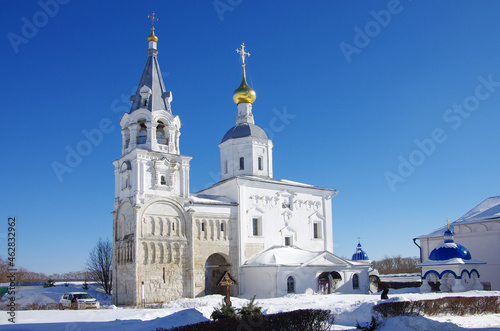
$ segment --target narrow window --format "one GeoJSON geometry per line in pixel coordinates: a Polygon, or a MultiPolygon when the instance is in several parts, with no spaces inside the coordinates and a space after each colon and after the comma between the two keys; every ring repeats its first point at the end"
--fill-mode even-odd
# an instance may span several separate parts
{"type": "Polygon", "coordinates": [[[160,183],[162,185],[166,185],[166,181],[165,176],[161,176],[160,183]]]}
{"type": "Polygon", "coordinates": [[[240,165],[240,170],[244,170],[244,157],[240,157],[239,161],[240,165]]]}
{"type": "Polygon", "coordinates": [[[224,162],[224,173],[228,173],[228,162],[226,159],[224,162]]]}
{"type": "Polygon", "coordinates": [[[290,275],[287,279],[287,293],[295,293],[295,289],[294,278],[291,276],[290,275]]]}
{"type": "Polygon", "coordinates": [[[263,170],[263,162],[262,157],[258,157],[258,170],[263,170]]]}
{"type": "Polygon", "coordinates": [[[165,267],[163,267],[163,282],[165,283],[166,282],[165,271],[165,267]]]}
{"type": "Polygon", "coordinates": [[[175,223],[172,222],[172,230],[175,231],[175,223]]]}
{"type": "Polygon", "coordinates": [[[205,223],[202,223],[201,226],[201,230],[204,231],[205,231],[205,223]]]}
{"type": "Polygon", "coordinates": [[[317,222],[313,223],[313,235],[315,239],[318,239],[319,237],[319,224],[320,223],[317,222]]]}
{"type": "Polygon", "coordinates": [[[259,219],[257,218],[253,218],[252,220],[253,232],[253,236],[256,236],[260,235],[259,230],[260,230],[259,227],[259,219]]]}
{"type": "Polygon", "coordinates": [[[221,223],[221,231],[224,231],[224,223],[221,223]]]}
{"type": "Polygon", "coordinates": [[[353,289],[359,289],[359,277],[356,273],[355,275],[354,273],[352,281],[353,283],[353,289]]]}
{"type": "Polygon", "coordinates": [[[284,238],[285,242],[285,246],[290,246],[291,244],[291,237],[289,236],[287,236],[284,238]]]}

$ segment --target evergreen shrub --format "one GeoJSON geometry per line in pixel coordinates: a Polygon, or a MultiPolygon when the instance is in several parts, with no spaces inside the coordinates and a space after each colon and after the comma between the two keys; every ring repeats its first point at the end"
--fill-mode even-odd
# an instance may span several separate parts
{"type": "Polygon", "coordinates": [[[381,303],[373,307],[374,312],[379,314],[383,317],[406,315],[423,315],[434,316],[440,314],[449,314],[462,316],[469,315],[495,313],[500,313],[500,297],[496,296],[486,296],[484,297],[448,297],[430,300],[409,301],[389,302],[381,303]]]}
{"type": "Polygon", "coordinates": [[[333,323],[334,317],[329,310],[308,309],[267,315],[235,317],[222,319],[215,321],[209,321],[196,324],[173,328],[169,329],[157,328],[156,331],[233,331],[237,330],[266,331],[295,331],[299,330],[316,331],[323,331],[330,330],[333,323]]]}

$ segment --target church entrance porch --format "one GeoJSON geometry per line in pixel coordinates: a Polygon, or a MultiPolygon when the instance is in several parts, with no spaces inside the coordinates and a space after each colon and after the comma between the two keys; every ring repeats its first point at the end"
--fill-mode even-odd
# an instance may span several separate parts
{"type": "Polygon", "coordinates": [[[322,294],[329,294],[335,292],[337,288],[339,283],[342,279],[341,275],[337,272],[335,271],[331,271],[333,272],[324,272],[319,275],[318,279],[319,293],[322,294]]]}
{"type": "Polygon", "coordinates": [[[226,271],[231,272],[231,265],[223,255],[216,253],[209,256],[205,264],[205,295],[218,294],[225,295],[225,288],[223,287],[217,286],[217,283],[226,271]]]}

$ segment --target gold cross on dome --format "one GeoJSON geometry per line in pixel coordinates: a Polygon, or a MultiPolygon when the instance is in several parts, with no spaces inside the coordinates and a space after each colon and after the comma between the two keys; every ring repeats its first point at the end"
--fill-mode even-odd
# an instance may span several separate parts
{"type": "Polygon", "coordinates": [[[358,237],[358,243],[360,243],[360,237],[358,237]]]}
{"type": "Polygon", "coordinates": [[[155,16],[155,12],[153,11],[152,10],[152,15],[148,15],[148,18],[151,18],[153,28],[154,27],[154,23],[156,19],[157,21],[160,19],[155,16]]]}
{"type": "Polygon", "coordinates": [[[245,48],[244,43],[242,43],[241,48],[242,49],[236,49],[237,53],[241,54],[242,62],[243,66],[245,63],[245,56],[250,56],[250,53],[246,52],[245,53],[245,48]]]}
{"type": "Polygon", "coordinates": [[[449,230],[450,227],[450,221],[451,220],[447,219],[447,224],[449,230]]]}

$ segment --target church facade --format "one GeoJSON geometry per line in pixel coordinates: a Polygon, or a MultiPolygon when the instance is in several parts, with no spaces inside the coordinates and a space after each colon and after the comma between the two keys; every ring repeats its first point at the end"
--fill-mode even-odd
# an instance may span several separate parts
{"type": "Polygon", "coordinates": [[[113,218],[113,303],[119,305],[136,305],[169,301],[184,297],[194,297],[223,292],[216,284],[224,272],[228,271],[237,283],[231,287],[231,295],[270,297],[293,293],[331,293],[335,291],[346,293],[368,293],[370,263],[339,258],[333,254],[332,225],[332,198],[337,194],[336,190],[273,178],[272,142],[261,128],[255,124],[252,109],[257,94],[246,83],[245,58],[248,54],[243,45],[239,51],[243,64],[242,82],[232,95],[237,107],[236,125],[227,131],[219,145],[220,151],[221,181],[195,194],[189,193],[190,156],[181,155],[179,144],[181,121],[171,111],[172,93],[166,90],[157,59],[157,40],[153,28],[148,40],[148,58],[136,92],[131,98],[132,104],[130,112],[123,115],[120,122],[122,137],[121,157],[113,162],[115,169],[115,200],[113,218]]]}

